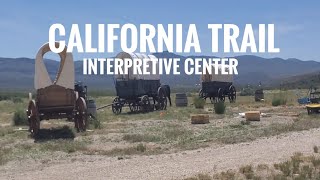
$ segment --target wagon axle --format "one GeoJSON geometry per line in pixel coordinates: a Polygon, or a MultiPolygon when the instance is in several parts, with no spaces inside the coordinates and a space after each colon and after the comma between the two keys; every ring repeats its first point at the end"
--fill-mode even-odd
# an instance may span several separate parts
{"type": "Polygon", "coordinates": [[[202,87],[203,87],[199,92],[199,97],[205,99],[209,98],[211,102],[211,103],[224,102],[226,97],[228,98],[230,103],[234,103],[236,100],[236,90],[234,86],[232,84],[228,83],[224,83],[218,82],[220,83],[214,82],[203,82],[202,87]]]}
{"type": "Polygon", "coordinates": [[[146,112],[150,112],[156,110],[165,110],[167,106],[167,99],[165,95],[164,94],[160,94],[160,96],[150,97],[146,95],[132,99],[125,99],[117,97],[114,99],[112,105],[111,103],[113,113],[115,114],[119,114],[122,112],[122,108],[125,107],[129,107],[131,113],[146,112]]]}

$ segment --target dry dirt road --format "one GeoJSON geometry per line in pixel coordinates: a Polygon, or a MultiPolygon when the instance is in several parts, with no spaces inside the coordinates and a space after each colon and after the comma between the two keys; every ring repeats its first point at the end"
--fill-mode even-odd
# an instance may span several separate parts
{"type": "Polygon", "coordinates": [[[192,176],[201,173],[214,173],[224,170],[237,168],[243,165],[269,164],[281,161],[291,156],[296,152],[301,152],[305,154],[313,153],[313,145],[320,145],[320,129],[313,129],[308,131],[294,132],[269,138],[260,139],[252,142],[221,146],[182,152],[171,154],[166,154],[147,156],[133,156],[128,159],[118,160],[117,157],[91,156],[87,156],[81,155],[61,161],[57,161],[52,163],[44,164],[30,160],[18,162],[11,162],[4,166],[0,167],[0,179],[180,179],[192,176]]]}

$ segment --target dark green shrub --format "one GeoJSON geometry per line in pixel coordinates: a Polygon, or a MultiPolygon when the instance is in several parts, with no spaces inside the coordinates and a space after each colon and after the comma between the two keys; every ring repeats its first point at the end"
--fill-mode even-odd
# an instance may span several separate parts
{"type": "Polygon", "coordinates": [[[245,175],[246,179],[253,179],[254,175],[253,167],[250,165],[246,165],[248,166],[243,166],[239,168],[239,172],[245,175]]]}
{"type": "Polygon", "coordinates": [[[202,98],[198,97],[194,97],[193,101],[194,99],[194,102],[195,108],[199,109],[203,109],[205,104],[205,100],[202,98]]]}
{"type": "Polygon", "coordinates": [[[137,151],[141,152],[145,152],[146,150],[146,146],[141,143],[139,143],[136,148],[137,151]]]}
{"type": "Polygon", "coordinates": [[[1,96],[0,94],[0,101],[7,100],[9,100],[11,98],[7,95],[2,94],[1,96]]]}
{"type": "Polygon", "coordinates": [[[224,103],[225,102],[220,101],[222,102],[218,102],[214,104],[214,109],[216,114],[224,114],[225,113],[225,109],[226,107],[224,103]]]}
{"type": "Polygon", "coordinates": [[[272,99],[272,106],[279,106],[281,104],[281,100],[279,99],[274,99],[276,98],[272,99]]]}
{"type": "Polygon", "coordinates": [[[17,109],[14,113],[13,120],[13,124],[16,126],[24,125],[28,125],[29,123],[28,124],[28,119],[26,113],[23,109],[17,109]]]}
{"type": "Polygon", "coordinates": [[[101,121],[100,121],[99,117],[91,117],[91,116],[88,118],[90,127],[93,127],[95,129],[101,129],[102,127],[101,121]]]}
{"type": "Polygon", "coordinates": [[[245,120],[241,120],[243,121],[240,121],[241,125],[250,125],[250,121],[245,120]]]}
{"type": "Polygon", "coordinates": [[[250,88],[251,87],[248,87],[244,88],[241,90],[239,95],[242,96],[253,96],[255,93],[254,89],[250,88]]]}
{"type": "Polygon", "coordinates": [[[18,97],[12,97],[11,100],[13,103],[22,103],[23,102],[22,98],[18,97]]]}
{"type": "Polygon", "coordinates": [[[26,97],[26,93],[24,92],[2,92],[1,90],[0,95],[0,101],[5,100],[10,100],[14,102],[16,101],[18,104],[18,102],[22,102],[22,99],[26,97]]]}
{"type": "Polygon", "coordinates": [[[283,93],[277,93],[279,94],[275,94],[272,100],[272,106],[286,105],[287,101],[287,98],[285,94],[283,93]]]}

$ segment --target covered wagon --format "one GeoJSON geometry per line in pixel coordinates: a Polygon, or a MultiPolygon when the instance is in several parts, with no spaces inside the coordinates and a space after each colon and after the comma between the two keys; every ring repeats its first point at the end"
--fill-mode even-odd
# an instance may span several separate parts
{"type": "Polygon", "coordinates": [[[231,74],[222,74],[222,68],[226,68],[224,69],[227,73],[228,71],[228,67],[226,66],[218,66],[217,68],[214,67],[216,66],[212,66],[212,71],[210,74],[207,70],[205,73],[201,75],[201,88],[199,91],[199,97],[204,98],[204,99],[209,98],[211,101],[213,103],[221,101],[225,102],[225,97],[229,97],[228,98],[231,103],[236,101],[236,89],[233,84],[233,75],[231,74]],[[216,69],[219,70],[216,73],[216,69]]]}
{"type": "Polygon", "coordinates": [[[161,85],[160,80],[160,76],[158,72],[153,72],[152,69],[153,64],[151,63],[156,63],[155,66],[158,67],[158,62],[151,60],[157,58],[152,55],[147,55],[139,53],[131,53],[121,52],[115,57],[123,60],[126,59],[138,59],[142,61],[148,61],[145,63],[149,65],[148,73],[149,72],[151,73],[147,75],[143,74],[134,74],[133,67],[128,67],[127,74],[119,74],[115,75],[115,86],[117,97],[113,101],[112,107],[112,111],[116,114],[121,113],[123,106],[129,106],[130,111],[133,112],[143,111],[143,112],[155,110],[165,110],[167,105],[167,99],[165,89],[161,85]]]}
{"type": "MultiPolygon", "coordinates": [[[[34,87],[36,91],[36,95],[34,100],[30,98],[28,106],[27,113],[29,124],[29,129],[32,135],[36,135],[39,131],[40,127],[40,121],[44,120],[55,119],[59,119],[66,118],[74,120],[76,129],[79,131],[85,131],[87,124],[87,111],[86,102],[84,98],[79,96],[77,91],[74,90],[75,81],[74,64],[73,57],[71,53],[66,52],[67,46],[59,55],[61,60],[58,72],[54,81],[52,82],[43,60],[44,54],[50,51],[49,43],[45,43],[39,50],[36,56],[35,64],[34,87]]],[[[55,46],[59,46],[59,42],[56,42],[55,46]]]]}

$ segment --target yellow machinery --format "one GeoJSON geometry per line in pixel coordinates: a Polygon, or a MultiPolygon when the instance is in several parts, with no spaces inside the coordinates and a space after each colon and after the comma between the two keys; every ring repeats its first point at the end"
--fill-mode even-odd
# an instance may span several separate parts
{"type": "Polygon", "coordinates": [[[306,105],[306,106],[308,114],[310,114],[319,113],[320,111],[320,104],[310,104],[306,105]]]}

